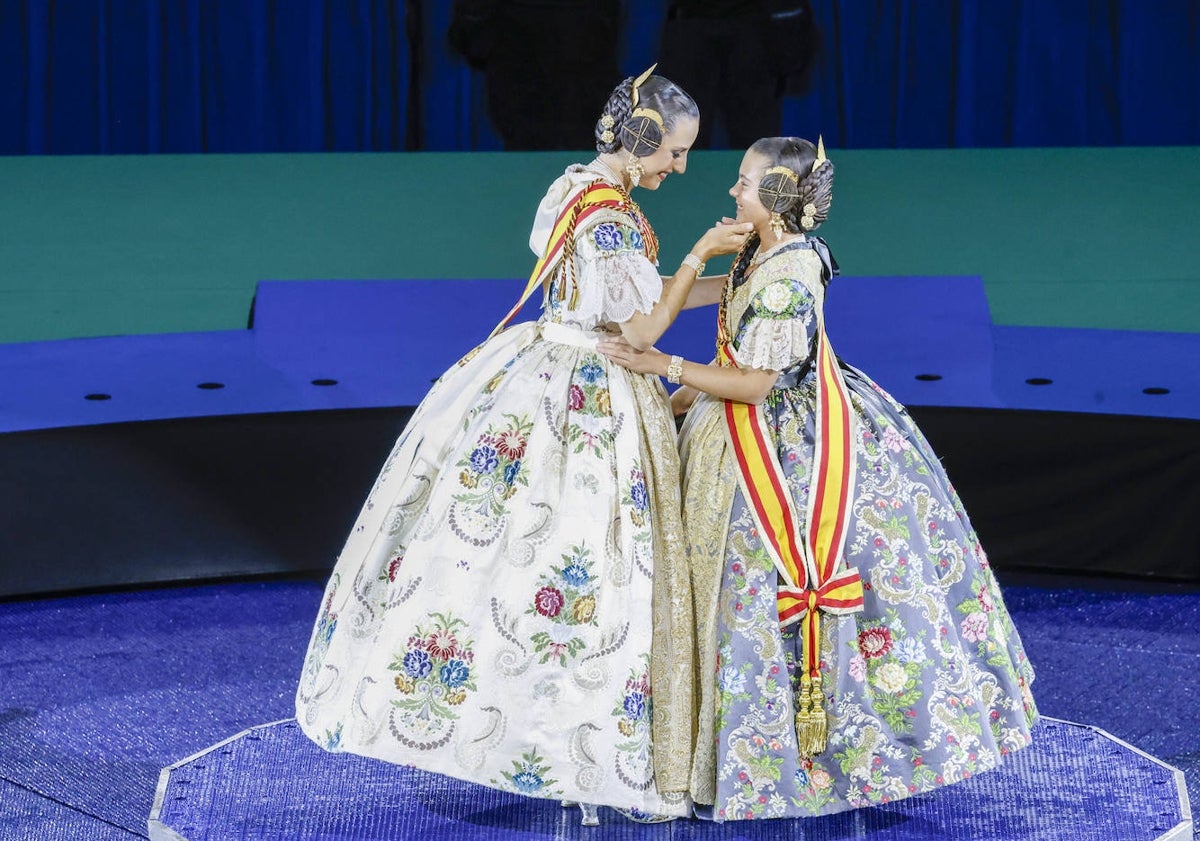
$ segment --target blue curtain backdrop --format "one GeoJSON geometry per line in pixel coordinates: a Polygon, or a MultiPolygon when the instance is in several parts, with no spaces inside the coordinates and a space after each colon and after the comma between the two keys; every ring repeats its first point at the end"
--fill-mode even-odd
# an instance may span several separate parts
{"type": "MultiPolygon", "coordinates": [[[[483,82],[445,47],[450,0],[0,0],[0,154],[329,151],[494,149],[500,146],[484,115],[483,82]]],[[[898,147],[1200,144],[1200,0],[813,0],[826,45],[812,90],[785,106],[786,131],[824,135],[838,147],[898,147]]],[[[654,60],[666,0],[631,0],[625,4],[621,65],[629,74],[654,60]]]]}

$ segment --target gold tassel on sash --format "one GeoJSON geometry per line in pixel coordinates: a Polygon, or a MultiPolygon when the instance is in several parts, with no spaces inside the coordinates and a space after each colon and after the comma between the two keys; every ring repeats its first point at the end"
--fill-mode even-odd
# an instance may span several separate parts
{"type": "Polygon", "coordinates": [[[811,758],[824,752],[827,745],[827,716],[823,703],[822,679],[820,673],[813,677],[806,674],[802,677],[801,686],[795,718],[795,726],[800,757],[811,758]]]}
{"type": "Polygon", "coordinates": [[[822,676],[819,669],[820,657],[820,611],[816,592],[809,591],[807,612],[801,621],[803,672],[801,678],[801,685],[796,708],[795,723],[799,756],[810,758],[823,753],[827,745],[827,716],[824,706],[824,697],[822,676]]]}
{"type": "MultiPolygon", "coordinates": [[[[864,608],[863,584],[856,570],[844,563],[843,550],[852,515],[855,482],[854,417],[847,390],[825,332],[823,319],[818,315],[818,333],[815,358],[817,422],[813,474],[803,519],[778,458],[776,441],[760,405],[724,400],[727,439],[737,463],[739,483],[750,512],[780,577],[777,601],[780,628],[799,622],[802,653],[800,687],[795,699],[795,726],[800,756],[810,758],[827,750],[828,732],[820,658],[820,613],[849,614],[864,608]]],[[[718,362],[725,367],[737,367],[726,324],[728,297],[719,314],[718,362]]]]}

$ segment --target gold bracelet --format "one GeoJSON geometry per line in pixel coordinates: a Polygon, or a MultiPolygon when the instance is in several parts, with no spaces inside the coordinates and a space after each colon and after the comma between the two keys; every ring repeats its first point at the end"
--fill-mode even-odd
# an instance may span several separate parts
{"type": "Polygon", "coordinates": [[[683,357],[674,354],[670,359],[666,372],[666,378],[669,384],[679,384],[683,373],[683,357]]]}
{"type": "Polygon", "coordinates": [[[694,254],[689,252],[682,260],[682,264],[691,267],[695,272],[698,277],[702,276],[706,263],[694,254]]]}

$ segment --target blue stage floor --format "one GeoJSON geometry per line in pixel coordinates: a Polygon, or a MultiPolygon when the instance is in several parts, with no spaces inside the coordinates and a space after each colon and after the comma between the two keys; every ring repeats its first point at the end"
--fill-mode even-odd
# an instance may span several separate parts
{"type": "MultiPolygon", "coordinates": [[[[247,729],[291,716],[295,682],[321,594],[321,582],[274,581],[185,587],[0,603],[0,841],[110,841],[146,837],[160,770],[247,729]]],[[[1184,771],[1193,803],[1200,797],[1200,677],[1200,593],[1191,588],[1048,580],[1009,583],[1006,599],[1039,675],[1033,688],[1045,715],[1096,726],[1184,771]]],[[[278,792],[264,779],[247,781],[241,793],[273,821],[288,818],[269,809],[278,792]]],[[[779,823],[733,825],[717,837],[780,838],[779,823]]],[[[575,818],[546,803],[547,831],[577,831],[575,818]]],[[[493,832],[498,820],[530,821],[497,799],[487,816],[493,832]]],[[[644,829],[609,815],[599,839],[644,829]]],[[[1093,795],[1088,791],[1067,792],[1061,796],[1076,803],[1093,795]]],[[[221,837],[275,840],[275,836],[254,833],[221,837]]],[[[943,835],[934,837],[979,839],[987,835],[943,835]]]]}
{"type": "Polygon", "coordinates": [[[1181,841],[1192,838],[1191,815],[1181,773],[1094,728],[1045,718],[1035,730],[1033,746],[1009,757],[1002,767],[943,789],[881,806],[812,819],[723,823],[689,820],[650,825],[633,824],[612,810],[600,808],[600,827],[581,827],[579,811],[553,801],[525,798],[425,772],[358,757],[327,754],[305,737],[293,719],[254,728],[164,770],[149,824],[150,841],[223,841],[234,838],[360,841],[451,838],[463,841],[614,841],[731,841],[735,839],[795,839],[799,841],[941,841],[948,839],[1027,841],[1181,841]]]}

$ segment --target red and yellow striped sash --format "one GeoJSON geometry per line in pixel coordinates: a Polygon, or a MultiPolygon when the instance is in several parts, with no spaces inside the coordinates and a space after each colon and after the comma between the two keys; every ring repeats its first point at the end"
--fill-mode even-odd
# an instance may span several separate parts
{"type": "Polygon", "coordinates": [[[629,210],[629,199],[619,190],[602,182],[592,182],[574,195],[565,205],[554,225],[544,252],[535,265],[526,286],[517,302],[493,330],[489,338],[500,332],[508,325],[538,288],[547,281],[559,264],[561,258],[572,250],[571,240],[578,225],[593,213],[605,208],[623,210],[629,210]]]}
{"type": "MultiPolygon", "coordinates": [[[[852,408],[839,365],[820,323],[816,351],[816,445],[803,534],[772,433],[759,406],[728,400],[724,401],[727,436],[738,466],[739,483],[764,542],[780,574],[777,603],[781,628],[801,621],[803,673],[795,718],[801,754],[811,756],[823,751],[827,740],[820,669],[820,613],[845,614],[863,609],[863,586],[857,570],[845,566],[842,556],[850,517],[855,473],[852,408]]],[[[737,367],[728,340],[718,347],[718,358],[721,365],[737,367]]]]}
{"type": "MultiPolygon", "coordinates": [[[[737,463],[739,479],[761,537],[764,541],[779,573],[788,588],[804,591],[812,577],[804,547],[799,542],[800,530],[785,475],[779,462],[773,437],[764,419],[761,406],[725,399],[724,408],[728,439],[737,463]]],[[[728,343],[719,348],[718,359],[722,366],[738,367],[728,343]]]]}
{"type": "MultiPolygon", "coordinates": [[[[811,591],[819,595],[822,608],[830,612],[851,612],[862,605],[862,591],[845,582],[858,577],[854,570],[839,571],[849,517],[854,473],[852,408],[834,355],[822,328],[817,340],[817,428],[813,475],[807,505],[807,529],[803,534],[772,435],[759,406],[728,400],[724,401],[729,442],[734,453],[743,490],[759,530],[785,583],[778,595],[780,626],[798,622],[809,608],[811,591]],[[831,589],[828,585],[834,581],[844,583],[831,589]]],[[[721,365],[737,367],[728,343],[721,346],[719,358],[721,365]]]]}

